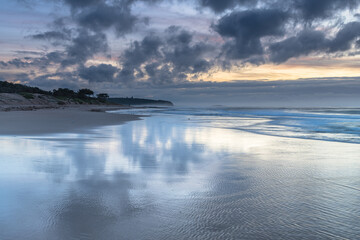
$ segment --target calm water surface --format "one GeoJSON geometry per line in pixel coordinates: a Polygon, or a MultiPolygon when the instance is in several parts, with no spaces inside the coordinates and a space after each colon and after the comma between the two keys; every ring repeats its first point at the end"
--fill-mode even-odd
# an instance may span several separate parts
{"type": "Polygon", "coordinates": [[[360,239],[360,147],[356,130],[358,126],[357,113],[321,112],[288,112],[280,111],[241,113],[228,115],[216,112],[196,112],[167,110],[155,113],[152,117],[118,126],[99,128],[88,134],[65,134],[24,137],[0,136],[0,239],[360,239]],[[335,132],[331,126],[341,124],[347,129],[335,132]],[[330,116],[344,116],[337,122],[330,116]],[[242,131],[247,125],[250,132],[242,131]]]}

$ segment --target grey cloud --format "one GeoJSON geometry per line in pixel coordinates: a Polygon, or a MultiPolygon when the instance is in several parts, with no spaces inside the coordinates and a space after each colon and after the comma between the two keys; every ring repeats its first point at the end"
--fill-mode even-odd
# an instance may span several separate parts
{"type": "Polygon", "coordinates": [[[70,36],[69,35],[64,33],[65,32],[55,31],[47,31],[47,32],[31,35],[32,38],[38,40],[45,40],[49,41],[54,40],[69,40],[70,36]]]}
{"type": "Polygon", "coordinates": [[[116,0],[112,1],[96,0],[63,0],[72,8],[71,17],[67,17],[57,18],[50,26],[53,30],[48,31],[32,35],[29,37],[39,40],[46,40],[56,46],[61,45],[65,47],[61,64],[62,68],[73,65],[83,65],[87,60],[100,53],[105,54],[108,49],[108,45],[105,30],[113,28],[118,35],[123,35],[132,31],[133,27],[138,21],[137,17],[132,16],[130,6],[135,1],[129,0],[116,0]]]}
{"type": "Polygon", "coordinates": [[[0,60],[0,64],[4,67],[26,68],[31,67],[35,67],[39,68],[43,70],[47,68],[50,64],[55,63],[60,63],[63,59],[64,55],[60,52],[56,52],[45,53],[47,54],[35,52],[37,53],[36,55],[42,54],[44,56],[38,57],[33,57],[15,58],[11,60],[6,62],[0,60]]]}
{"type": "Polygon", "coordinates": [[[46,74],[36,75],[29,73],[4,73],[0,72],[0,80],[5,81],[19,82],[23,84],[27,84],[27,85],[39,87],[46,90],[51,90],[57,88],[67,88],[75,90],[89,86],[85,83],[79,81],[79,77],[77,72],[64,72],[62,71],[60,72],[46,74]]]}
{"type": "Polygon", "coordinates": [[[120,58],[120,62],[122,63],[122,69],[117,78],[122,82],[129,83],[135,80],[136,77],[135,74],[137,72],[141,74],[142,72],[140,68],[143,63],[150,60],[155,60],[161,57],[161,52],[160,54],[159,47],[163,44],[160,38],[153,35],[145,37],[141,42],[137,41],[133,42],[130,48],[126,49],[123,54],[120,58]]]}
{"type": "Polygon", "coordinates": [[[340,51],[344,52],[351,49],[353,43],[360,35],[360,22],[352,22],[347,24],[340,29],[336,35],[335,38],[331,39],[326,38],[324,33],[320,31],[306,30],[300,33],[295,37],[291,37],[285,40],[280,42],[274,43],[269,46],[270,58],[271,61],[277,63],[281,63],[286,61],[291,58],[309,54],[317,51],[324,53],[332,53],[340,51]]]}
{"type": "Polygon", "coordinates": [[[29,62],[24,59],[19,58],[15,58],[6,62],[2,61],[0,63],[3,67],[12,67],[21,68],[25,68],[31,65],[29,62]]]}
{"type": "Polygon", "coordinates": [[[134,68],[130,68],[125,66],[122,69],[119,73],[117,78],[119,82],[126,83],[124,84],[131,85],[135,80],[135,70],[134,68]]]}
{"type": "Polygon", "coordinates": [[[63,57],[64,56],[62,52],[56,51],[48,53],[46,55],[47,60],[49,60],[51,62],[56,63],[60,63],[62,61],[63,57]]]}
{"type": "Polygon", "coordinates": [[[28,37],[35,40],[40,40],[47,41],[51,43],[56,46],[60,45],[64,45],[66,42],[70,41],[73,33],[71,28],[68,27],[69,23],[67,23],[67,19],[64,17],[60,18],[58,18],[53,21],[49,26],[51,30],[40,33],[34,34],[27,36],[28,37]]]}
{"type": "Polygon", "coordinates": [[[70,72],[59,72],[57,73],[40,75],[32,79],[29,79],[27,83],[32,86],[37,86],[41,88],[43,88],[47,90],[51,90],[57,88],[67,88],[75,90],[80,88],[80,84],[78,80],[78,75],[77,77],[76,73],[70,72]],[[54,78],[58,78],[55,81],[54,78]]]}
{"type": "Polygon", "coordinates": [[[18,82],[27,83],[29,80],[30,79],[29,74],[23,73],[6,73],[0,72],[0,81],[9,81],[18,82]]]}
{"type": "Polygon", "coordinates": [[[111,65],[103,64],[101,64],[97,66],[91,66],[87,68],[85,67],[80,68],[79,72],[79,76],[84,79],[88,80],[90,82],[112,82],[114,81],[114,77],[115,73],[119,70],[117,68],[111,65]]]}
{"type": "Polygon", "coordinates": [[[156,58],[160,56],[159,48],[162,44],[162,40],[158,37],[153,35],[148,35],[150,36],[145,36],[143,40],[141,42],[137,41],[133,42],[130,48],[126,49],[121,58],[122,62],[123,60],[125,66],[133,67],[137,67],[146,61],[150,60],[148,59],[156,58]]]}
{"type": "Polygon", "coordinates": [[[29,51],[23,50],[25,51],[14,51],[16,54],[21,55],[40,55],[44,54],[42,52],[34,51],[29,51]]]}
{"type": "Polygon", "coordinates": [[[283,25],[288,17],[287,13],[277,9],[255,9],[257,10],[237,11],[233,12],[221,18],[215,26],[214,24],[214,28],[221,36],[228,37],[236,37],[247,39],[257,38],[265,36],[280,35],[283,31],[283,25]]]}
{"type": "Polygon", "coordinates": [[[327,41],[323,32],[317,31],[312,31],[308,30],[300,33],[295,37],[289,38],[283,41],[272,44],[269,48],[270,52],[270,59],[272,62],[279,63],[284,62],[293,57],[298,57],[302,55],[306,55],[312,52],[326,49],[327,41]]]}
{"type": "Polygon", "coordinates": [[[62,62],[65,56],[64,53],[57,51],[52,51],[54,52],[47,53],[42,56],[43,57],[33,58],[29,58],[30,64],[30,66],[34,66],[39,68],[43,70],[47,70],[45,69],[53,64],[58,64],[62,62]]]}
{"type": "Polygon", "coordinates": [[[185,81],[188,74],[196,74],[208,71],[214,63],[211,61],[207,60],[207,55],[213,51],[213,47],[203,42],[194,42],[193,35],[189,32],[178,27],[172,26],[166,30],[162,38],[163,42],[160,38],[151,35],[146,37],[140,42],[135,41],[130,48],[125,51],[120,61],[123,67],[118,77],[121,82],[130,82],[134,81],[138,78],[143,77],[147,74],[149,82],[155,84],[161,84],[170,83],[174,81],[185,81]]]}
{"type": "Polygon", "coordinates": [[[14,58],[16,59],[13,59],[7,62],[7,64],[12,65],[18,68],[24,68],[29,66],[31,64],[29,63],[28,62],[18,58],[14,58]]]}
{"type": "Polygon", "coordinates": [[[96,4],[104,1],[102,0],[64,0],[64,2],[74,8],[80,8],[85,7],[96,4]]]}
{"type": "Polygon", "coordinates": [[[152,63],[147,65],[146,64],[145,68],[150,80],[150,82],[156,85],[162,85],[169,84],[173,83],[174,79],[175,78],[184,80],[185,76],[181,75],[176,76],[176,73],[172,72],[169,66],[167,65],[161,66],[157,63],[152,63]]]}
{"type": "Polygon", "coordinates": [[[235,59],[245,59],[255,55],[263,54],[263,47],[261,41],[260,41],[262,37],[271,36],[279,36],[284,33],[284,29],[283,29],[285,22],[288,18],[287,13],[276,9],[258,9],[256,10],[252,10],[236,12],[226,15],[219,20],[213,27],[215,31],[225,38],[230,38],[224,46],[224,52],[226,56],[235,59]]]}
{"type": "Polygon", "coordinates": [[[211,8],[214,12],[219,13],[220,13],[227,9],[235,7],[237,5],[245,5],[243,4],[250,5],[255,5],[257,2],[257,0],[220,0],[222,1],[216,0],[199,0],[202,6],[211,8]]]}
{"type": "Polygon", "coordinates": [[[190,32],[172,27],[173,29],[169,31],[170,36],[167,42],[169,44],[164,48],[165,59],[167,62],[171,62],[176,70],[180,72],[191,73],[206,72],[212,64],[203,58],[209,52],[213,50],[212,46],[209,45],[202,42],[192,44],[193,36],[190,32]]]}
{"type": "Polygon", "coordinates": [[[307,21],[312,20],[319,18],[324,18],[331,17],[334,12],[345,9],[353,9],[360,4],[358,0],[293,0],[293,5],[301,14],[303,19],[307,21]]]}
{"type": "Polygon", "coordinates": [[[131,32],[134,26],[137,22],[138,18],[131,14],[130,6],[127,4],[119,4],[109,5],[105,3],[100,3],[98,4],[84,9],[74,17],[78,23],[82,26],[95,31],[102,31],[113,27],[118,35],[123,35],[123,34],[131,32]]]}
{"type": "Polygon", "coordinates": [[[72,40],[71,44],[66,47],[67,58],[62,62],[62,66],[65,66],[77,64],[81,64],[87,61],[91,57],[98,53],[105,53],[108,49],[107,39],[105,34],[101,33],[90,33],[85,30],[80,30],[77,36],[72,40]]]}
{"type": "Polygon", "coordinates": [[[13,67],[22,68],[34,66],[37,67],[42,68],[43,70],[52,64],[61,64],[62,67],[66,67],[72,65],[82,65],[90,58],[97,54],[102,53],[106,53],[108,49],[107,39],[105,34],[100,32],[93,33],[84,29],[78,29],[77,34],[72,37],[69,41],[63,43],[65,49],[61,51],[55,51],[48,53],[44,54],[40,57],[35,57],[15,58],[7,62],[1,62],[1,65],[5,67],[13,67]]]}
{"type": "Polygon", "coordinates": [[[345,51],[350,49],[351,48],[351,44],[356,38],[360,37],[360,22],[352,22],[347,24],[338,32],[336,36],[333,40],[330,45],[330,52],[345,51]]]}
{"type": "Polygon", "coordinates": [[[329,17],[333,17],[334,13],[346,9],[355,9],[360,3],[360,1],[356,0],[291,0],[287,1],[277,0],[266,0],[262,1],[254,0],[221,0],[223,1],[215,0],[198,0],[201,6],[210,8],[216,13],[221,13],[228,9],[232,9],[238,6],[245,7],[255,7],[260,5],[266,8],[270,8],[275,7],[291,12],[295,13],[300,20],[311,21],[318,19],[324,19],[329,17]]]}

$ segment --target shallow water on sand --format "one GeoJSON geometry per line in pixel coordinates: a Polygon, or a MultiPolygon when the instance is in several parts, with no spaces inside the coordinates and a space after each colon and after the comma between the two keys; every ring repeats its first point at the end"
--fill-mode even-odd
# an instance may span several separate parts
{"type": "Polygon", "coordinates": [[[345,239],[360,239],[360,144],[268,136],[222,127],[212,118],[212,125],[197,122],[187,116],[172,115],[147,117],[141,121],[130,122],[124,125],[100,128],[89,134],[63,134],[34,137],[0,137],[0,239],[345,239]]]}

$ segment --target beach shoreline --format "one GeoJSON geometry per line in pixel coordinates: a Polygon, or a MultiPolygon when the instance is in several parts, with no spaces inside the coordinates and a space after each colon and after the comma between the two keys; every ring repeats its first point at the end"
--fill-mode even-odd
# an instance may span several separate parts
{"type": "Polygon", "coordinates": [[[127,114],[120,114],[108,113],[107,111],[122,109],[123,107],[119,106],[87,105],[85,106],[68,106],[60,108],[45,108],[28,111],[30,110],[4,111],[0,112],[0,135],[17,135],[21,136],[50,134],[59,133],[67,133],[86,132],[98,127],[115,125],[119,125],[129,121],[140,120],[140,116],[127,114]]]}

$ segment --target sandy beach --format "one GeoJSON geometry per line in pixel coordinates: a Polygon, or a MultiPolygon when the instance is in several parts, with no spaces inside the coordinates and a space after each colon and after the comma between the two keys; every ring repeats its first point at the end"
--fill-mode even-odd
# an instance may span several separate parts
{"type": "Polygon", "coordinates": [[[112,110],[117,108],[113,106],[109,107],[105,106],[77,106],[75,107],[69,107],[54,109],[41,109],[34,111],[20,111],[0,112],[0,135],[34,135],[56,133],[84,132],[96,127],[114,125],[118,125],[128,121],[137,120],[141,119],[138,116],[107,113],[106,110],[112,110]]]}

